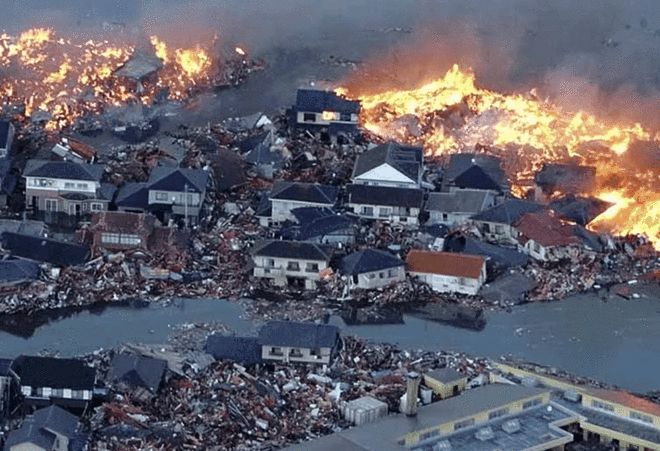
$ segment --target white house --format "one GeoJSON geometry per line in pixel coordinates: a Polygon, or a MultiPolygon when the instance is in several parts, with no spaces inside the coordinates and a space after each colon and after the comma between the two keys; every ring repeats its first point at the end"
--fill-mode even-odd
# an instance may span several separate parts
{"type": "Polygon", "coordinates": [[[543,205],[518,199],[508,199],[502,203],[485,210],[471,217],[471,221],[477,226],[484,237],[489,241],[506,243],[515,245],[517,242],[517,232],[515,229],[514,224],[521,219],[524,214],[536,212],[546,209],[543,205]]]}
{"type": "Polygon", "coordinates": [[[404,261],[389,253],[381,250],[371,249],[366,249],[348,255],[341,260],[340,273],[348,278],[348,286],[351,288],[372,289],[382,287],[405,280],[405,265],[404,261]]]}
{"type": "Polygon", "coordinates": [[[299,208],[311,207],[332,208],[337,203],[338,191],[336,187],[312,183],[304,183],[281,181],[276,181],[273,185],[269,198],[272,206],[271,218],[274,223],[282,222],[287,220],[297,222],[296,218],[292,211],[299,208]]]}
{"type": "Polygon", "coordinates": [[[428,195],[428,199],[426,203],[426,209],[429,214],[428,224],[443,224],[451,227],[467,223],[472,216],[494,205],[495,197],[491,192],[482,190],[463,189],[452,192],[433,192],[428,195]]]}
{"type": "Polygon", "coordinates": [[[419,189],[373,186],[358,184],[352,184],[347,187],[347,205],[356,215],[366,219],[376,219],[404,225],[417,226],[419,222],[419,215],[423,206],[424,194],[423,190],[419,189]]]}
{"type": "Polygon", "coordinates": [[[430,286],[434,291],[443,292],[453,292],[471,295],[476,295],[486,279],[486,262],[484,257],[475,255],[453,253],[413,250],[408,253],[406,260],[408,272],[430,286]]]}
{"type": "Polygon", "coordinates": [[[330,363],[339,343],[339,329],[335,326],[310,323],[282,321],[269,321],[263,325],[259,331],[258,341],[261,346],[261,356],[263,361],[272,361],[326,364],[330,363]]]}
{"type": "Polygon", "coordinates": [[[424,170],[423,159],[423,148],[417,147],[403,146],[392,141],[372,148],[359,155],[354,166],[352,177],[353,184],[368,185],[386,187],[413,188],[421,188],[422,178],[424,170]]]}
{"type": "Polygon", "coordinates": [[[314,289],[321,278],[321,272],[328,269],[331,257],[331,253],[315,243],[278,240],[259,242],[252,251],[252,259],[254,264],[253,277],[272,279],[273,283],[279,286],[298,285],[307,289],[314,289]]]}

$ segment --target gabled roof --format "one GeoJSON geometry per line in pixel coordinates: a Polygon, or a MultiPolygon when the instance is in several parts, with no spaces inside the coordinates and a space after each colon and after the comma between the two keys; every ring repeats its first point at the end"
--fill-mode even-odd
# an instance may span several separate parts
{"type": "Polygon", "coordinates": [[[27,259],[49,263],[58,266],[74,266],[79,265],[85,262],[89,255],[89,248],[85,246],[57,241],[50,239],[19,234],[9,232],[5,232],[0,235],[0,240],[4,249],[14,256],[21,257],[27,259]]]}
{"type": "Polygon", "coordinates": [[[320,246],[314,243],[279,240],[271,240],[269,241],[262,241],[256,244],[254,250],[252,251],[253,255],[278,258],[287,258],[320,261],[329,261],[331,257],[330,253],[320,246]]]}
{"type": "Polygon", "coordinates": [[[347,185],[348,203],[383,206],[394,206],[412,208],[421,208],[424,197],[424,192],[420,189],[416,189],[392,187],[385,187],[355,184],[347,185]]]}
{"type": "Polygon", "coordinates": [[[553,200],[548,206],[553,210],[562,218],[583,225],[589,224],[593,220],[613,205],[612,203],[593,197],[582,197],[569,194],[559,199],[553,200]]]}
{"type": "Polygon", "coordinates": [[[405,266],[404,261],[399,258],[394,256],[388,252],[375,249],[366,249],[348,255],[342,259],[340,267],[341,273],[345,275],[354,275],[398,267],[405,266]]]}
{"type": "Polygon", "coordinates": [[[429,194],[426,209],[430,211],[436,211],[450,213],[479,213],[483,208],[489,195],[488,192],[481,190],[466,189],[448,193],[440,192],[433,192],[429,194]]]}
{"type": "Polygon", "coordinates": [[[20,259],[5,259],[0,261],[0,284],[5,284],[28,281],[36,280],[39,278],[40,268],[38,264],[32,261],[20,259]]]}
{"type": "Polygon", "coordinates": [[[480,153],[458,153],[450,156],[450,159],[444,175],[444,184],[454,184],[460,187],[468,188],[501,190],[507,186],[507,179],[501,164],[501,160],[497,157],[480,153]]]}
{"type": "Polygon", "coordinates": [[[297,89],[296,108],[299,111],[317,112],[330,111],[344,113],[352,113],[357,114],[360,109],[360,102],[349,100],[342,97],[331,91],[316,90],[310,89],[297,89]]]}
{"type": "Polygon", "coordinates": [[[157,223],[157,218],[149,214],[141,213],[132,213],[117,211],[104,211],[92,214],[90,228],[93,232],[97,230],[110,233],[118,233],[144,235],[150,235],[157,223]]]}
{"type": "Polygon", "coordinates": [[[415,182],[418,181],[421,175],[423,163],[423,149],[419,147],[406,146],[393,142],[389,142],[377,146],[364,152],[357,157],[352,176],[353,179],[367,172],[384,164],[387,164],[415,182]]]}
{"type": "Polygon", "coordinates": [[[298,221],[300,227],[299,240],[307,240],[329,234],[333,232],[348,230],[352,228],[354,224],[354,220],[347,216],[337,214],[328,208],[306,207],[302,207],[291,211],[298,221]]]}
{"type": "Polygon", "coordinates": [[[229,360],[248,365],[252,365],[261,362],[261,346],[258,341],[258,337],[245,337],[225,336],[217,334],[208,336],[205,347],[205,351],[210,354],[217,360],[229,360]]]}
{"type": "Polygon", "coordinates": [[[508,199],[502,203],[481,212],[471,217],[474,221],[479,221],[497,223],[512,225],[520,219],[524,214],[541,211],[545,208],[544,206],[536,203],[517,199],[508,199]]]}
{"type": "Polygon", "coordinates": [[[53,405],[38,410],[33,413],[33,420],[35,424],[64,436],[70,439],[76,436],[76,433],[79,421],[78,417],[55,405],[53,405]]]}
{"type": "Polygon", "coordinates": [[[279,200],[288,200],[320,204],[334,205],[337,201],[338,191],[337,187],[312,183],[305,183],[281,181],[276,181],[273,185],[269,198],[279,200]]]}
{"type": "Polygon", "coordinates": [[[21,381],[21,385],[25,385],[33,387],[67,388],[74,390],[92,390],[96,379],[96,370],[86,365],[82,360],[46,357],[30,356],[22,355],[15,359],[12,365],[12,369],[17,373],[21,381]]]}
{"type": "Polygon", "coordinates": [[[193,191],[199,193],[205,192],[209,177],[209,173],[201,169],[179,168],[161,166],[157,166],[151,172],[147,184],[149,190],[159,190],[166,191],[183,192],[186,184],[189,191],[193,191]]]}
{"type": "Polygon", "coordinates": [[[498,266],[504,268],[515,266],[525,266],[529,260],[527,255],[512,248],[505,247],[487,243],[470,237],[456,236],[452,236],[445,239],[445,250],[453,252],[485,256],[488,260],[489,265],[498,266]]]}
{"type": "Polygon", "coordinates": [[[26,420],[22,426],[18,429],[10,432],[3,448],[8,451],[17,445],[29,443],[34,445],[36,450],[41,449],[49,450],[54,449],[54,445],[56,440],[56,435],[44,429],[40,426],[29,420],[26,420]]]}
{"type": "Polygon", "coordinates": [[[97,197],[104,200],[111,201],[113,200],[114,196],[117,191],[117,187],[110,183],[102,183],[97,191],[97,197]]]}
{"type": "Polygon", "coordinates": [[[132,209],[145,209],[148,205],[148,189],[146,183],[128,183],[121,187],[116,197],[115,204],[122,207],[132,209]]]}
{"type": "Polygon", "coordinates": [[[541,245],[546,247],[561,246],[566,246],[572,244],[578,244],[582,242],[575,234],[573,225],[566,224],[544,210],[543,212],[531,213],[526,214],[515,224],[516,230],[522,235],[519,239],[523,242],[533,240],[541,245]]]}
{"type": "Polygon", "coordinates": [[[114,381],[121,381],[130,385],[144,387],[148,389],[152,392],[156,392],[159,388],[168,364],[165,360],[125,353],[116,354],[111,362],[109,373],[109,378],[114,381]]]}
{"type": "Polygon", "coordinates": [[[456,277],[479,278],[485,263],[484,257],[475,255],[448,253],[450,252],[438,252],[415,250],[411,250],[407,256],[406,261],[409,271],[414,272],[453,276],[456,277]]]}
{"type": "Polygon", "coordinates": [[[547,193],[551,193],[558,190],[562,192],[571,192],[576,193],[583,192],[595,184],[596,167],[567,164],[549,163],[545,163],[539,172],[537,172],[534,178],[535,183],[547,193]]]}
{"type": "Polygon", "coordinates": [[[5,148],[7,145],[8,137],[9,139],[10,122],[6,121],[0,121],[0,148],[5,148]]]}
{"type": "Polygon", "coordinates": [[[311,348],[334,347],[339,337],[339,329],[335,326],[301,322],[279,321],[269,321],[263,325],[259,331],[259,341],[261,345],[268,346],[283,346],[305,348],[311,348]]]}
{"type": "Polygon", "coordinates": [[[100,182],[104,172],[104,166],[96,164],[76,163],[68,161],[29,160],[28,160],[22,176],[29,177],[39,177],[74,180],[100,182]]]}

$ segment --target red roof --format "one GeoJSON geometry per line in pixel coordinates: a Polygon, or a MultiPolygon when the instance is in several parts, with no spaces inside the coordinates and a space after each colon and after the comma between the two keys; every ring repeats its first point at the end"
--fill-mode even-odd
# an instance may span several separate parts
{"type": "Polygon", "coordinates": [[[409,270],[413,272],[428,273],[458,277],[479,278],[485,263],[485,258],[481,256],[446,252],[436,252],[416,250],[412,250],[407,255],[406,262],[409,270]]]}
{"type": "Polygon", "coordinates": [[[542,212],[528,213],[523,216],[514,226],[522,236],[521,242],[525,242],[531,239],[545,247],[560,246],[566,246],[572,244],[578,244],[582,241],[574,234],[574,226],[565,223],[547,212],[543,211],[542,212]]]}
{"type": "Polygon", "coordinates": [[[601,389],[594,389],[596,388],[587,390],[587,393],[597,398],[617,404],[655,416],[660,417],[660,404],[651,401],[634,395],[625,391],[601,389]]]}

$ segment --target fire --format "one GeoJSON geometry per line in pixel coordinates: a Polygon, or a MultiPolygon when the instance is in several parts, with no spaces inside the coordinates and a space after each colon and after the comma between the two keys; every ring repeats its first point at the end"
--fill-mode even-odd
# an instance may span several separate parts
{"type": "Polygon", "coordinates": [[[36,28],[25,31],[16,37],[5,34],[0,35],[0,100],[5,108],[22,106],[22,110],[16,111],[26,117],[32,117],[39,111],[43,113],[47,130],[56,130],[71,124],[78,118],[90,114],[100,113],[106,106],[116,106],[131,102],[151,103],[163,91],[170,99],[184,100],[195,86],[211,85],[214,62],[208,50],[198,45],[193,48],[172,48],[155,35],[150,38],[151,50],[162,61],[163,67],[152,75],[145,76],[142,82],[142,90],[138,95],[137,80],[118,76],[114,73],[130,59],[136,49],[135,45],[126,43],[89,40],[85,42],[75,42],[69,39],[57,37],[52,29],[36,28]]]}
{"type": "Polygon", "coordinates": [[[524,94],[505,94],[478,87],[474,73],[454,65],[444,76],[416,88],[370,92],[342,87],[336,91],[340,94],[360,100],[362,105],[361,120],[365,128],[383,139],[392,139],[410,143],[423,144],[429,157],[476,148],[503,157],[505,168],[512,181],[514,194],[522,195],[531,187],[534,174],[546,162],[573,162],[597,167],[597,185],[587,194],[616,204],[593,222],[592,227],[622,234],[634,233],[645,234],[660,248],[660,176],[657,169],[648,168],[631,177],[628,169],[623,167],[623,159],[631,143],[638,140],[653,141],[660,147],[660,132],[653,135],[639,124],[610,124],[584,111],[568,112],[546,100],[539,99],[535,91],[524,94]]]}

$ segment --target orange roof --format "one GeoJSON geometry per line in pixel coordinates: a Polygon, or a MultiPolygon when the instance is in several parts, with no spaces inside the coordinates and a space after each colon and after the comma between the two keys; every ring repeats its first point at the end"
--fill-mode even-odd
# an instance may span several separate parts
{"type": "Polygon", "coordinates": [[[483,267],[485,263],[485,258],[481,256],[446,252],[434,252],[428,251],[412,250],[407,255],[406,262],[409,270],[413,272],[429,273],[459,277],[479,278],[483,267]]]}
{"type": "Polygon", "coordinates": [[[655,416],[660,417],[660,404],[648,400],[634,395],[625,391],[601,389],[594,389],[596,388],[587,390],[587,393],[597,398],[617,404],[625,406],[629,408],[655,416]]]}
{"type": "Polygon", "coordinates": [[[527,240],[531,239],[543,246],[563,246],[580,243],[579,238],[575,235],[573,226],[564,223],[556,217],[551,215],[546,212],[526,213],[518,222],[515,227],[527,240]]]}

